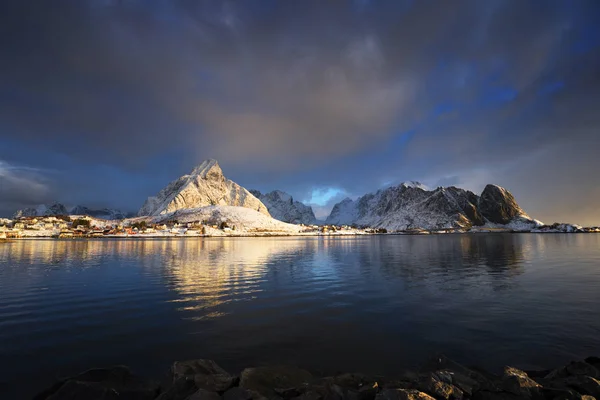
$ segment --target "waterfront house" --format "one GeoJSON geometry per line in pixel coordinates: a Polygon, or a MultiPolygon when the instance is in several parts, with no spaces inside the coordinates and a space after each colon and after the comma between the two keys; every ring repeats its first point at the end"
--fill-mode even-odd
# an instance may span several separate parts
{"type": "Polygon", "coordinates": [[[7,238],[19,238],[23,235],[22,234],[20,230],[13,229],[5,232],[5,234],[7,238]]]}

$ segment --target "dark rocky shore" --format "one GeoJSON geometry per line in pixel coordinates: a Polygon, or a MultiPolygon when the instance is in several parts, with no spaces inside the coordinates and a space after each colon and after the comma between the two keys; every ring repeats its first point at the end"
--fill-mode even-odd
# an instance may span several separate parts
{"type": "Polygon", "coordinates": [[[239,376],[228,373],[213,361],[200,359],[174,363],[168,381],[162,384],[141,378],[135,375],[125,366],[89,370],[79,375],[64,379],[36,396],[33,400],[111,400],[115,399],[152,400],[340,400],[460,400],[465,399],[490,400],[531,399],[535,400],[600,399],[600,357],[590,357],[582,361],[576,361],[555,370],[539,371],[525,371],[506,366],[501,376],[491,374],[476,368],[467,368],[443,356],[438,356],[427,363],[417,372],[406,372],[395,377],[370,376],[357,373],[349,373],[328,377],[318,377],[305,370],[290,366],[275,366],[244,369],[239,376]]]}

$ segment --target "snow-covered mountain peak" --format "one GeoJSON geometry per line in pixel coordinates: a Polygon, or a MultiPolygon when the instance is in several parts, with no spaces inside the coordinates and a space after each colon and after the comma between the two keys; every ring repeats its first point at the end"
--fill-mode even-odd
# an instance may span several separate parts
{"type": "Polygon", "coordinates": [[[223,173],[217,161],[213,159],[209,159],[204,161],[199,165],[192,170],[191,176],[198,176],[206,179],[223,177],[223,173]]]}
{"type": "Polygon", "coordinates": [[[64,205],[57,202],[53,202],[55,203],[38,205],[37,207],[33,208],[27,208],[19,210],[14,214],[13,218],[28,217],[43,216],[64,215],[68,214],[66,209],[64,205]]]}
{"type": "Polygon", "coordinates": [[[422,183],[417,181],[405,181],[400,184],[400,186],[414,188],[418,188],[429,192],[430,188],[422,183]]]}
{"type": "Polygon", "coordinates": [[[283,191],[277,190],[264,194],[257,190],[250,190],[250,192],[264,203],[272,217],[281,221],[291,223],[311,225],[317,222],[312,208],[298,201],[295,201],[291,195],[283,191]]]}
{"type": "Polygon", "coordinates": [[[293,202],[293,200],[292,196],[285,192],[279,190],[275,190],[266,195],[272,195],[270,196],[275,197],[279,200],[283,202],[293,202]]]}
{"type": "Polygon", "coordinates": [[[216,160],[210,159],[203,162],[192,170],[191,174],[183,176],[171,182],[156,195],[148,198],[138,213],[139,216],[153,216],[171,213],[175,211],[210,206],[239,206],[253,209],[264,214],[269,215],[267,207],[247,190],[236,183],[226,178],[216,160]]]}

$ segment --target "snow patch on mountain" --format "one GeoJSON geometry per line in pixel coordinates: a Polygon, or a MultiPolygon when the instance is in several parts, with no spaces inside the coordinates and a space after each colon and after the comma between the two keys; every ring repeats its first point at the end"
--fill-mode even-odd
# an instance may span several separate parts
{"type": "Polygon", "coordinates": [[[279,190],[275,190],[271,192],[264,194],[257,190],[250,190],[250,192],[262,202],[267,208],[272,217],[278,220],[289,223],[310,225],[318,223],[311,207],[293,199],[293,197],[287,193],[279,190]]]}
{"type": "Polygon", "coordinates": [[[430,189],[428,186],[420,182],[416,181],[406,181],[402,183],[399,185],[407,187],[418,188],[427,191],[431,190],[430,189]]]}
{"type": "Polygon", "coordinates": [[[152,217],[152,221],[156,223],[162,223],[171,220],[176,220],[180,223],[198,222],[208,225],[214,225],[221,226],[224,222],[227,227],[234,228],[236,232],[253,233],[269,232],[280,233],[287,233],[292,234],[301,232],[303,228],[301,226],[282,222],[260,212],[248,208],[235,206],[208,206],[198,208],[186,209],[182,209],[175,212],[152,217]]]}

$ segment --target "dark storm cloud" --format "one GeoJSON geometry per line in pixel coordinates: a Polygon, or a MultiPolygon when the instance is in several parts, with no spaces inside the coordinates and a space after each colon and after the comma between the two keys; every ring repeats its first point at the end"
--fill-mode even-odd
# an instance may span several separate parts
{"type": "Polygon", "coordinates": [[[38,170],[27,167],[11,165],[0,160],[0,195],[0,216],[9,215],[19,207],[28,206],[32,206],[51,201],[52,198],[51,189],[48,185],[46,179],[42,176],[38,170]]]}
{"type": "MultiPolygon", "coordinates": [[[[313,190],[339,189],[339,195],[356,195],[407,179],[421,179],[432,185],[451,181],[479,191],[488,180],[505,185],[526,202],[532,214],[570,216],[561,207],[570,197],[559,190],[554,205],[540,206],[534,201],[539,188],[531,188],[531,180],[561,188],[572,170],[584,175],[577,191],[585,191],[597,181],[592,170],[599,165],[591,151],[598,143],[599,118],[593,108],[600,102],[599,6],[596,1],[373,1],[352,2],[292,1],[78,1],[61,0],[53,2],[10,1],[0,4],[0,133],[4,138],[67,156],[73,163],[108,164],[121,171],[102,191],[126,190],[126,179],[145,170],[154,175],[166,153],[180,161],[161,163],[173,178],[205,157],[218,157],[226,172],[243,184],[264,189],[281,188],[307,200],[313,190]],[[584,153],[586,169],[555,162],[584,153]],[[568,155],[560,153],[565,144],[569,145],[568,155]]],[[[129,207],[134,207],[134,195],[120,194],[129,207]]],[[[165,183],[162,179],[139,188],[158,188],[165,183]]],[[[140,193],[138,202],[151,193],[140,193]]],[[[57,182],[65,188],[74,183],[57,182]]]]}

